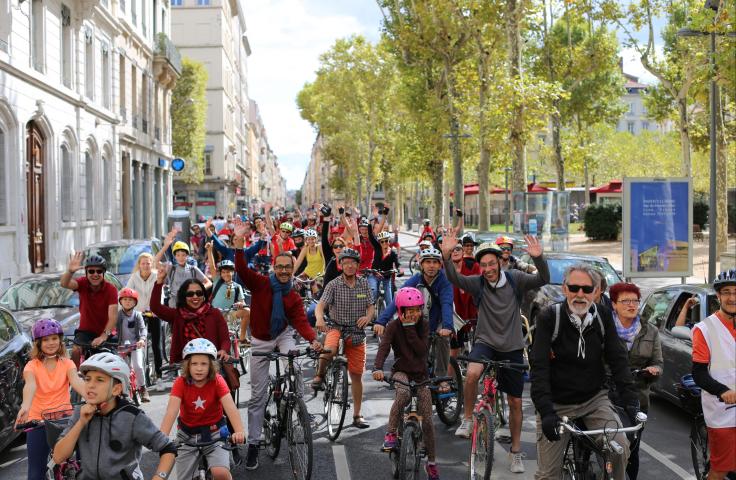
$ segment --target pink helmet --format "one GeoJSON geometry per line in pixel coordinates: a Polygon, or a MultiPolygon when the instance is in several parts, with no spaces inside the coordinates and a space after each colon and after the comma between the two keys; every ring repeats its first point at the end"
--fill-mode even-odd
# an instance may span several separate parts
{"type": "Polygon", "coordinates": [[[401,312],[403,308],[410,307],[420,307],[424,305],[424,298],[422,293],[418,289],[411,287],[404,287],[399,289],[396,295],[395,302],[397,309],[401,312]]]}
{"type": "Polygon", "coordinates": [[[56,321],[52,319],[42,318],[35,322],[33,326],[32,332],[33,336],[33,341],[47,336],[55,335],[63,336],[63,329],[61,325],[56,321]]]}

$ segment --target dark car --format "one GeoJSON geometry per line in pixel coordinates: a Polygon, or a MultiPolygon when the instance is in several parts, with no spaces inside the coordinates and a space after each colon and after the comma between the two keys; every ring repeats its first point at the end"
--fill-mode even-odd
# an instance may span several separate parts
{"type": "Polygon", "coordinates": [[[107,270],[115,275],[120,281],[122,285],[126,285],[138,258],[141,253],[149,253],[155,256],[162,247],[161,242],[157,239],[154,238],[150,239],[130,239],[114,240],[96,243],[88,246],[84,249],[85,258],[94,254],[102,256],[107,261],[107,270]]]}
{"type": "MultiPolygon", "coordinates": [[[[0,306],[12,311],[23,330],[30,337],[33,324],[40,318],[52,318],[61,324],[64,330],[65,336],[72,336],[79,322],[79,297],[78,292],[61,287],[60,282],[61,273],[51,273],[47,274],[33,274],[22,277],[10,286],[0,298],[0,306]]],[[[114,285],[119,291],[122,287],[120,281],[110,272],[106,272],[105,279],[114,285]]],[[[75,273],[74,278],[79,278],[85,274],[81,271],[75,273]]]]}
{"type": "Polygon", "coordinates": [[[640,306],[640,321],[649,323],[659,329],[664,361],[664,368],[660,379],[652,385],[653,392],[680,407],[680,401],[673,384],[679,383],[682,376],[692,372],[692,345],[689,328],[715,312],[720,308],[714,291],[709,285],[685,285],[679,284],[659,288],[650,293],[640,306]],[[683,309],[687,300],[694,296],[698,299],[698,303],[686,313],[686,326],[673,330],[679,314],[683,309]],[[708,308],[701,308],[704,304],[708,308]]]}
{"type": "MultiPolygon", "coordinates": [[[[564,300],[562,289],[564,271],[570,266],[579,263],[588,264],[604,276],[609,286],[622,281],[620,276],[606,258],[596,256],[582,255],[566,252],[544,252],[550,271],[550,282],[540,288],[528,291],[524,296],[521,308],[522,312],[529,320],[533,329],[536,316],[541,309],[547,306],[564,300]]],[[[525,262],[532,263],[530,256],[526,254],[520,258],[525,262]]]]}
{"type": "Polygon", "coordinates": [[[23,377],[23,371],[26,364],[30,360],[31,342],[30,337],[24,334],[19,324],[14,318],[12,313],[6,309],[0,307],[0,452],[12,442],[20,433],[14,431],[15,420],[22,401],[23,377]]]}

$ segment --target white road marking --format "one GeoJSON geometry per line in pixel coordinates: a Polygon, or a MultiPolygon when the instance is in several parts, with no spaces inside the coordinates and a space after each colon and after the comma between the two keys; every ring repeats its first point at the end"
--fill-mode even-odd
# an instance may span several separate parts
{"type": "Polygon", "coordinates": [[[6,462],[2,464],[0,464],[0,469],[19,463],[26,460],[28,458],[26,457],[23,457],[15,459],[6,462]]]}
{"type": "Polygon", "coordinates": [[[332,449],[335,466],[336,475],[338,480],[350,480],[350,473],[348,464],[346,456],[346,451],[344,445],[332,445],[332,449]]]}
{"type": "Polygon", "coordinates": [[[644,451],[653,458],[668,468],[680,478],[687,480],[695,480],[695,476],[691,474],[662,454],[656,449],[644,442],[640,442],[640,449],[644,451]]]}

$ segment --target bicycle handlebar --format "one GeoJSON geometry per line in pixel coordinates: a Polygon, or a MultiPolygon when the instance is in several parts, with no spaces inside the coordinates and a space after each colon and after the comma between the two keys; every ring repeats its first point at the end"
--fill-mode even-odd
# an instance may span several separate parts
{"type": "Polygon", "coordinates": [[[234,450],[237,446],[232,440],[232,436],[230,435],[225,438],[219,438],[203,442],[196,442],[189,440],[182,440],[178,439],[174,442],[177,449],[181,448],[183,446],[187,446],[197,448],[205,447],[213,445],[219,442],[223,442],[222,448],[228,450],[234,450]]]}
{"type": "Polygon", "coordinates": [[[480,363],[490,367],[499,368],[513,369],[520,370],[528,370],[530,366],[526,364],[512,363],[506,360],[500,361],[484,359],[476,359],[465,356],[458,356],[456,359],[459,361],[463,361],[471,363],[480,363]]]}
{"type": "Polygon", "coordinates": [[[16,431],[25,431],[34,429],[44,425],[44,422],[39,420],[32,420],[27,422],[14,425],[14,430],[16,431]]]}
{"type": "Polygon", "coordinates": [[[308,348],[300,350],[301,349],[292,350],[286,353],[282,353],[277,351],[261,352],[251,352],[251,355],[254,356],[267,357],[271,361],[275,361],[281,358],[288,358],[293,359],[298,357],[309,356],[316,356],[322,353],[315,350],[310,347],[306,347],[308,348]]]}
{"type": "Polygon", "coordinates": [[[395,383],[405,386],[409,388],[418,388],[430,384],[435,384],[443,382],[451,381],[455,378],[448,376],[444,376],[440,377],[429,378],[421,382],[416,382],[412,381],[406,382],[392,377],[386,378],[385,377],[383,381],[390,384],[395,383]]]}
{"type": "Polygon", "coordinates": [[[580,436],[584,435],[589,436],[606,434],[614,431],[617,433],[629,433],[638,431],[642,429],[647,420],[647,415],[642,412],[638,412],[636,418],[637,424],[630,427],[618,427],[610,429],[582,430],[578,428],[575,424],[569,422],[569,418],[567,416],[563,416],[559,425],[559,433],[562,434],[566,430],[575,435],[580,436]]]}

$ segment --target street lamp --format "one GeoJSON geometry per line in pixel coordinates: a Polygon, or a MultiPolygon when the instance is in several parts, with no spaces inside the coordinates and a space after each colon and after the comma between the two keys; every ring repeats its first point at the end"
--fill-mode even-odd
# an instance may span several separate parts
{"type": "MultiPolygon", "coordinates": [[[[683,28],[676,33],[676,37],[695,37],[710,36],[709,62],[711,79],[709,89],[710,119],[710,180],[709,219],[709,250],[708,283],[712,282],[717,274],[716,269],[717,237],[716,232],[717,219],[716,202],[716,184],[717,154],[716,134],[717,124],[716,119],[717,97],[717,88],[715,71],[716,35],[715,31],[708,32],[683,28]]],[[[719,2],[706,0],[704,7],[714,10],[717,17],[719,2]]],[[[736,32],[730,32],[726,35],[736,38],[736,32]]]]}
{"type": "Polygon", "coordinates": [[[509,232],[510,214],[509,196],[508,185],[509,174],[513,169],[510,167],[504,167],[505,177],[505,187],[504,191],[505,199],[504,203],[505,213],[505,230],[507,233],[509,232]]]}

